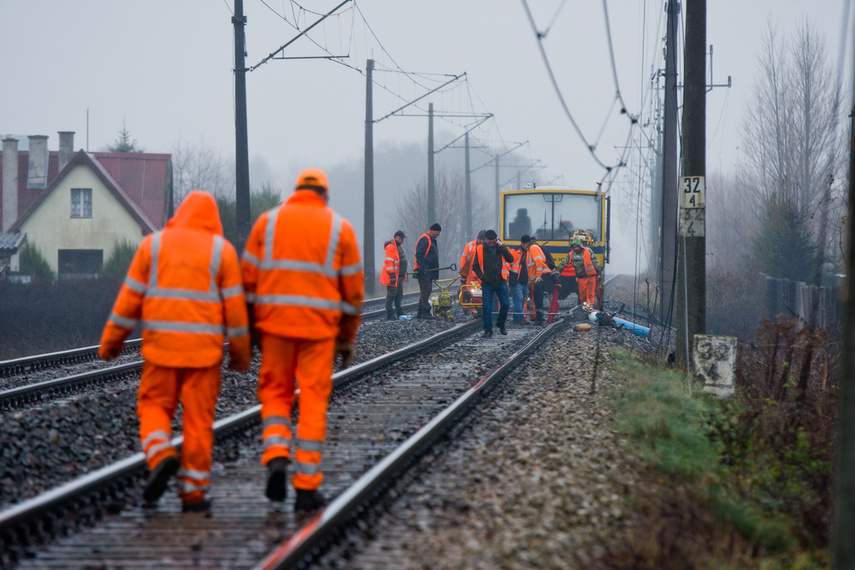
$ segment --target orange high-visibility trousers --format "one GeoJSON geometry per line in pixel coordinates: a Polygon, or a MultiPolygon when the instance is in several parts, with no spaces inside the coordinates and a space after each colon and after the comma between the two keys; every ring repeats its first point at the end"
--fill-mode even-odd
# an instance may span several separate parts
{"type": "Polygon", "coordinates": [[[259,375],[258,395],[261,402],[261,413],[263,424],[262,438],[265,448],[261,459],[264,464],[277,457],[290,457],[290,446],[292,438],[291,413],[295,398],[295,379],[300,391],[298,406],[299,420],[296,432],[294,464],[295,472],[292,482],[296,489],[317,490],[323,479],[321,469],[322,446],[325,439],[328,403],[332,389],[332,376],[335,347],[335,339],[310,340],[287,338],[261,333],[262,364],[259,375]]]}
{"type": "Polygon", "coordinates": [[[210,476],[214,436],[212,427],[214,419],[216,401],[219,394],[221,371],[220,364],[204,368],[184,368],[162,367],[145,360],[138,394],[137,413],[140,423],[140,436],[148,466],[152,470],[167,456],[176,456],[178,452],[170,445],[172,421],[180,398],[183,409],[183,442],[178,475],[179,495],[184,503],[194,503],[203,499],[211,483],[210,476]]]}
{"type": "Polygon", "coordinates": [[[595,274],[594,276],[586,278],[577,277],[580,304],[583,303],[588,302],[595,306],[596,306],[597,277],[595,274]]]}

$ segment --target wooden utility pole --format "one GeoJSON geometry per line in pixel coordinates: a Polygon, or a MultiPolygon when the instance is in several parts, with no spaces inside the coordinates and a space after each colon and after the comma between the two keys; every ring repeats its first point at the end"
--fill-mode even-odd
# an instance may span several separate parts
{"type": "Polygon", "coordinates": [[[855,528],[855,281],[852,276],[855,269],[855,221],[855,190],[852,185],[855,174],[855,104],[850,115],[849,203],[847,225],[848,242],[845,260],[846,280],[842,294],[843,308],[842,342],[840,347],[841,365],[838,413],[838,434],[835,457],[834,506],[832,538],[833,569],[838,570],[848,570],[855,567],[855,542],[851,539],[855,528]]]}
{"type": "Polygon", "coordinates": [[[247,108],[246,97],[245,32],[246,18],[243,13],[243,0],[235,0],[235,7],[232,19],[235,37],[234,45],[235,53],[234,61],[235,85],[235,125],[236,147],[236,221],[238,242],[235,246],[238,252],[242,252],[251,228],[249,167],[248,154],[247,108]]]}
{"type": "Polygon", "coordinates": [[[682,129],[682,146],[683,150],[682,175],[679,186],[680,204],[680,252],[677,273],[677,310],[675,316],[677,330],[676,347],[676,358],[690,368],[690,352],[695,334],[706,334],[705,307],[705,152],[706,32],[706,0],[686,0],[686,19],[682,129]]]}
{"type": "Polygon", "coordinates": [[[374,174],[373,151],[373,78],[374,60],[368,58],[366,66],[366,98],[364,166],[364,225],[363,254],[365,289],[367,295],[373,296],[375,292],[374,217],[374,174]]]}

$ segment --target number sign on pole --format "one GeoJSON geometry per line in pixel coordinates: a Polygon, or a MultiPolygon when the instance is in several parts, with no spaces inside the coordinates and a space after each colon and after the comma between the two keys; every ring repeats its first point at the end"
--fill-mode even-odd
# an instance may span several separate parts
{"type": "Polygon", "coordinates": [[[680,178],[680,235],[687,237],[703,237],[705,233],[705,180],[703,176],[687,176],[680,178]]]}

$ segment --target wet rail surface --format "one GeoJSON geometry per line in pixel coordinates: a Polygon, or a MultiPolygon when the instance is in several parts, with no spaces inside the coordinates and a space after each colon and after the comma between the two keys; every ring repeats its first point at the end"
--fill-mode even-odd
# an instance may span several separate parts
{"type": "MultiPolygon", "coordinates": [[[[94,368],[106,367],[111,365],[99,361],[97,355],[98,345],[0,361],[0,391],[26,384],[90,371],[94,368]]],[[[366,300],[363,305],[363,318],[368,319],[384,317],[385,296],[366,300]]],[[[141,338],[127,340],[119,360],[123,363],[139,358],[141,338]]],[[[418,292],[404,294],[404,308],[409,310],[417,307],[418,292]]]]}
{"type": "MultiPolygon", "coordinates": [[[[257,421],[251,436],[230,439],[215,448],[214,484],[211,494],[214,504],[211,516],[181,513],[178,499],[168,492],[155,512],[136,507],[105,517],[98,525],[38,549],[31,547],[27,553],[35,558],[19,560],[20,568],[79,567],[252,567],[280,542],[292,536],[308,519],[295,517],[291,510],[292,496],[280,507],[264,498],[265,469],[259,462],[260,450],[257,421]]],[[[453,344],[374,373],[345,390],[336,389],[329,413],[328,440],[325,450],[323,491],[330,497],[338,496],[375,464],[478,381],[537,331],[530,328],[509,329],[509,335],[485,340],[478,335],[469,336],[453,344]]]]}
{"type": "MultiPolygon", "coordinates": [[[[138,379],[142,364],[140,357],[141,339],[133,339],[126,342],[120,357],[112,362],[99,361],[97,357],[98,346],[89,347],[4,361],[0,361],[0,411],[20,409],[77,393],[88,388],[128,380],[138,379]]],[[[385,317],[383,306],[385,299],[372,299],[367,301],[363,311],[363,320],[380,319],[385,317]]],[[[404,308],[410,310],[415,309],[418,303],[405,303],[404,308]]],[[[410,293],[408,300],[418,293],[410,293]]]]}

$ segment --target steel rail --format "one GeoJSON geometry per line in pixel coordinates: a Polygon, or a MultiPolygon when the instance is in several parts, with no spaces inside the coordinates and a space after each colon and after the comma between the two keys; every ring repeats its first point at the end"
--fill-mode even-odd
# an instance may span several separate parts
{"type": "MultiPolygon", "coordinates": [[[[55,533],[55,526],[67,524],[62,520],[64,514],[111,497],[116,498],[122,495],[128,487],[136,486],[135,481],[144,479],[146,471],[145,455],[141,452],[113,464],[94,471],[0,512],[0,549],[21,544],[28,545],[39,541],[38,536],[55,533]]],[[[403,359],[444,346],[472,333],[480,326],[480,321],[472,320],[402,348],[356,365],[333,375],[334,391],[343,389],[359,378],[373,373],[403,359]]],[[[237,433],[260,425],[260,404],[214,423],[214,432],[217,444],[237,433]]],[[[178,436],[172,439],[172,446],[180,448],[184,436],[178,436]]]]}
{"type": "MultiPolygon", "coordinates": [[[[30,371],[36,371],[59,366],[65,364],[72,364],[97,360],[97,354],[100,344],[78,348],[0,361],[0,378],[8,377],[21,374],[30,371]]],[[[373,310],[373,305],[382,306],[385,302],[385,296],[365,300],[363,304],[364,310],[370,307],[371,311],[363,312],[363,318],[370,319],[385,316],[385,310],[373,310]]],[[[141,345],[141,338],[136,338],[125,341],[122,353],[138,352],[141,345]]],[[[417,291],[404,294],[404,299],[410,299],[419,296],[417,291]]],[[[411,310],[416,307],[418,303],[409,303],[403,307],[411,310]]]]}
{"type": "Polygon", "coordinates": [[[567,327],[568,319],[561,319],[548,326],[501,365],[487,374],[476,384],[373,467],[311,520],[306,526],[299,530],[254,567],[257,570],[304,567],[321,554],[325,546],[329,544],[341,527],[363,514],[385,491],[395,479],[414,463],[436,440],[444,435],[494,390],[505,376],[555,333],[567,327]]]}

